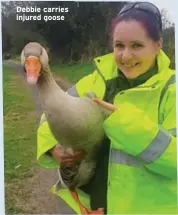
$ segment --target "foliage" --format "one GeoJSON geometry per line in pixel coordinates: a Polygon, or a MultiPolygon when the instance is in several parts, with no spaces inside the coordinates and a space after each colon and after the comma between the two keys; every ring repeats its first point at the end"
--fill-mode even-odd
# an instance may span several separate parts
{"type": "MultiPolygon", "coordinates": [[[[72,62],[83,61],[81,62],[89,61],[96,56],[105,54],[111,51],[111,47],[109,42],[110,28],[112,19],[116,16],[125,3],[126,2],[83,2],[41,1],[24,2],[18,1],[12,1],[10,2],[2,2],[2,26],[3,52],[9,52],[12,54],[18,55],[25,44],[30,41],[37,41],[44,45],[49,51],[50,55],[50,59],[53,59],[53,62],[67,63],[72,62]],[[33,15],[37,15],[41,14],[41,18],[45,15],[53,16],[64,15],[66,20],[60,21],[44,21],[43,19],[34,21],[23,21],[16,20],[16,10],[17,6],[24,7],[42,8],[68,8],[69,12],[65,13],[54,12],[54,13],[47,12],[35,13],[19,13],[17,14],[33,15]]],[[[175,56],[174,51],[174,41],[170,38],[174,37],[174,26],[168,19],[166,10],[161,10],[163,25],[164,48],[166,52],[171,58],[173,65],[175,56]]]]}
{"type": "Polygon", "coordinates": [[[165,50],[165,51],[171,60],[171,68],[175,68],[175,29],[174,25],[171,25],[170,27],[164,30],[163,35],[163,50],[165,50]]]}

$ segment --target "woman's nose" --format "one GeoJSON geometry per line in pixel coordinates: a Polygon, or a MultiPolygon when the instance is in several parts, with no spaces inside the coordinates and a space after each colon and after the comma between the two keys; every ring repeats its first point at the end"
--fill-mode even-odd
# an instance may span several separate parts
{"type": "Polygon", "coordinates": [[[133,55],[131,51],[128,49],[124,49],[121,55],[121,57],[123,61],[127,61],[131,59],[132,59],[133,55]]]}

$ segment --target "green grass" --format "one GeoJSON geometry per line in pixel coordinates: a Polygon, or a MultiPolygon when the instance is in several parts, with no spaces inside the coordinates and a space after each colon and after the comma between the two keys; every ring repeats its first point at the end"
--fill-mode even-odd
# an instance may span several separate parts
{"type": "Polygon", "coordinates": [[[66,64],[58,65],[60,64],[52,65],[51,66],[52,72],[56,74],[54,75],[61,75],[65,77],[67,77],[70,82],[75,83],[81,79],[83,77],[87,75],[88,75],[94,71],[94,65],[91,63],[81,63],[79,64],[66,64]]]}
{"type": "Polygon", "coordinates": [[[15,61],[20,62],[20,55],[11,55],[13,56],[9,59],[15,61]]]}
{"type": "Polygon", "coordinates": [[[28,196],[28,186],[25,187],[25,181],[33,175],[33,168],[36,164],[36,139],[37,123],[38,121],[35,106],[34,100],[23,79],[19,74],[15,72],[10,70],[7,66],[3,66],[3,90],[4,126],[4,157],[5,177],[6,209],[6,213],[23,213],[27,212],[23,210],[19,202],[24,201],[28,196]]]}
{"type": "Polygon", "coordinates": [[[20,62],[20,55],[15,54],[11,54],[11,57],[8,59],[3,59],[5,60],[9,60],[17,62],[20,62]]]}

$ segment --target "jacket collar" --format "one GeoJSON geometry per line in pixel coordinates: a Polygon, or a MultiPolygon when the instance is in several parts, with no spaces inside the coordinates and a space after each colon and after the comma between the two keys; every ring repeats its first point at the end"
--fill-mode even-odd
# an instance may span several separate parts
{"type": "Polygon", "coordinates": [[[145,73],[134,79],[130,80],[129,80],[125,77],[123,73],[119,72],[118,80],[119,82],[128,83],[126,84],[132,88],[145,83],[145,82],[158,73],[158,67],[156,62],[156,65],[151,69],[145,73]]]}
{"type": "MultiPolygon", "coordinates": [[[[114,59],[113,53],[110,53],[103,56],[98,57],[94,58],[94,62],[97,70],[103,75],[105,80],[108,80],[118,76],[118,73],[117,66],[114,59]]],[[[158,56],[157,55],[157,59],[158,73],[149,79],[147,84],[154,83],[152,82],[158,81],[158,76],[159,78],[159,80],[164,79],[165,79],[165,76],[169,76],[169,72],[170,60],[163,50],[160,50],[160,52],[158,56]]]]}

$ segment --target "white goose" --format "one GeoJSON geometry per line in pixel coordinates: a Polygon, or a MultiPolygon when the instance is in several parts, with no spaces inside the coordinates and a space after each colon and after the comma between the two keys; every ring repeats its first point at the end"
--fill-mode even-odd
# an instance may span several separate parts
{"type": "MultiPolygon", "coordinates": [[[[67,187],[75,192],[74,188],[79,187],[87,183],[92,176],[96,165],[96,154],[104,137],[103,122],[111,112],[103,108],[96,103],[89,97],[80,98],[78,97],[73,97],[69,95],[60,88],[55,81],[50,70],[47,53],[43,47],[39,43],[31,42],[26,45],[22,51],[21,56],[21,63],[25,70],[28,84],[32,85],[36,84],[39,90],[39,95],[40,101],[51,131],[53,135],[63,148],[67,151],[72,151],[78,149],[84,149],[86,153],[85,157],[78,166],[77,170],[73,169],[70,170],[72,175],[74,175],[72,182],[67,180],[65,182],[67,187]]],[[[90,213],[84,210],[82,213],[90,213]]]]}

